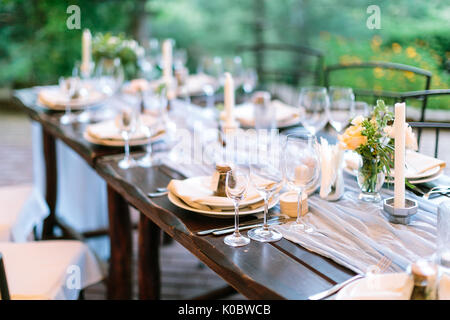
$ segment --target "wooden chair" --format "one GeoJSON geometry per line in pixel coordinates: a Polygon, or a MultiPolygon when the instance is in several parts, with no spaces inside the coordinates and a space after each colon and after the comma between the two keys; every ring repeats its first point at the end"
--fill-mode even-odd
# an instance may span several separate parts
{"type": "MultiPolygon", "coordinates": [[[[356,70],[360,72],[367,69],[380,70],[380,71],[387,70],[393,71],[396,73],[410,73],[424,80],[424,90],[429,90],[431,82],[432,73],[429,71],[415,67],[402,64],[387,62],[374,61],[374,62],[353,63],[333,65],[325,67],[324,76],[324,83],[327,88],[333,85],[337,85],[346,86],[346,84],[331,82],[331,74],[334,74],[338,72],[345,72],[351,70],[356,70]]],[[[384,99],[393,103],[401,101],[402,97],[402,92],[406,90],[396,91],[389,91],[383,88],[382,90],[377,90],[366,88],[353,88],[356,97],[368,97],[373,99],[372,102],[375,106],[377,99],[384,99]]],[[[426,109],[426,97],[422,104],[422,108],[426,109]]],[[[368,78],[366,74],[364,78],[368,78]]],[[[389,83],[389,81],[385,81],[384,82],[389,83]]],[[[382,76],[381,79],[385,79],[382,76]]]]}
{"type": "Polygon", "coordinates": [[[38,242],[15,243],[0,242],[0,291],[2,300],[17,299],[21,300],[36,299],[40,300],[59,299],[77,299],[82,289],[102,280],[103,275],[96,259],[86,245],[78,241],[40,241],[38,242]],[[78,280],[72,281],[72,276],[79,276],[78,280]]]}
{"type": "Polygon", "coordinates": [[[236,48],[236,53],[240,55],[247,53],[252,53],[254,57],[254,66],[258,75],[260,83],[267,83],[271,81],[289,84],[295,86],[301,83],[304,78],[309,77],[313,77],[313,84],[320,84],[323,69],[324,57],[323,53],[318,50],[304,46],[288,44],[278,44],[258,43],[250,45],[241,45],[236,48]],[[279,61],[288,61],[287,66],[276,65],[275,63],[279,61]],[[277,55],[277,57],[283,57],[283,59],[270,59],[271,54],[277,55]]]}
{"type": "MultiPolygon", "coordinates": [[[[434,97],[448,95],[450,96],[450,89],[436,89],[432,90],[414,91],[402,93],[400,99],[401,102],[408,102],[408,100],[415,99],[422,101],[421,113],[420,118],[420,122],[425,122],[425,118],[426,113],[427,103],[429,99],[434,97]]],[[[422,131],[423,127],[418,124],[418,143],[420,143],[422,131]]],[[[439,132],[438,127],[436,134],[438,138],[439,132]]],[[[436,152],[437,150],[437,143],[436,145],[436,152]]],[[[450,103],[450,99],[449,100],[450,103]]]]}
{"type": "MultiPolygon", "coordinates": [[[[441,130],[450,130],[450,123],[446,123],[426,122],[409,122],[409,124],[414,130],[414,128],[420,130],[419,132],[424,129],[427,129],[434,130],[435,136],[435,140],[434,157],[437,158],[438,156],[439,138],[439,134],[441,130]]],[[[420,146],[420,139],[418,139],[419,148],[420,146]]]]}

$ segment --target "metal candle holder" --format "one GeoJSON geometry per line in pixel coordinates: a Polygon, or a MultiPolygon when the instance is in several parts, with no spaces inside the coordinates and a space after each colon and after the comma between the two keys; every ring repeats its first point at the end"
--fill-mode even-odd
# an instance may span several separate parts
{"type": "Polygon", "coordinates": [[[387,215],[388,219],[391,223],[402,224],[406,225],[410,223],[410,220],[413,215],[417,213],[418,209],[418,205],[417,201],[410,199],[405,199],[405,208],[394,208],[394,198],[393,197],[383,200],[383,208],[387,215]]]}

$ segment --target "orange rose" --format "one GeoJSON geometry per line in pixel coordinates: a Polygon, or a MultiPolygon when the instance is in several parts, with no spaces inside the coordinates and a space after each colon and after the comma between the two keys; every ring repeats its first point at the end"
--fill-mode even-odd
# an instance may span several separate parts
{"type": "Polygon", "coordinates": [[[339,141],[342,143],[345,149],[354,150],[359,147],[359,146],[364,144],[367,143],[367,137],[362,135],[361,133],[363,129],[360,125],[353,125],[346,129],[344,133],[343,134],[338,136],[339,141]]]}

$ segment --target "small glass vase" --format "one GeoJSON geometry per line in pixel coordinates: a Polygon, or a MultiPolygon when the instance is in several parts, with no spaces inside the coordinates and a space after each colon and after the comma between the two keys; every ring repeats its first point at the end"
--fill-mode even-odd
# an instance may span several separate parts
{"type": "Polygon", "coordinates": [[[368,158],[361,157],[359,164],[357,179],[358,184],[361,191],[358,198],[361,200],[368,202],[377,202],[381,201],[380,191],[383,185],[385,179],[385,175],[383,171],[378,167],[379,161],[375,158],[366,159],[368,158]]]}

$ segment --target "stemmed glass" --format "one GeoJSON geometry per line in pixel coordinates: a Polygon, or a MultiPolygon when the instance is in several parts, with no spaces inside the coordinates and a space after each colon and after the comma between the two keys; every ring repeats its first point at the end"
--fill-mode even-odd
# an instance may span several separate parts
{"type": "Polygon", "coordinates": [[[308,233],[314,232],[314,228],[308,224],[302,222],[301,213],[302,215],[302,201],[304,191],[313,186],[317,181],[320,168],[318,155],[316,149],[316,137],[310,134],[296,134],[287,136],[286,144],[284,150],[284,170],[286,180],[290,188],[296,191],[298,195],[297,214],[296,222],[292,226],[296,229],[301,229],[308,233]]]}
{"type": "Polygon", "coordinates": [[[240,234],[239,229],[239,206],[240,202],[244,199],[247,193],[249,182],[249,178],[248,173],[241,169],[235,169],[228,171],[226,177],[225,190],[227,197],[231,199],[233,202],[235,210],[235,229],[234,233],[224,238],[224,243],[228,245],[233,247],[237,247],[247,245],[250,241],[250,239],[240,234]]]}
{"type": "Polygon", "coordinates": [[[102,92],[108,96],[113,96],[119,91],[122,84],[124,80],[124,71],[123,67],[119,58],[113,59],[104,59],[100,60],[99,64],[96,71],[96,76],[98,79],[98,84],[99,88],[102,92]]]}
{"type": "Polygon", "coordinates": [[[354,103],[355,101],[355,97],[352,88],[336,87],[330,87],[329,92],[330,104],[329,113],[328,115],[331,126],[339,133],[348,125],[352,117],[354,117],[355,111],[354,103]]]}
{"type": "Polygon", "coordinates": [[[129,144],[130,136],[135,132],[137,128],[137,124],[138,120],[136,111],[130,106],[125,106],[121,108],[116,119],[116,124],[120,131],[125,143],[125,152],[124,159],[120,160],[118,164],[120,168],[124,169],[128,169],[135,166],[136,162],[130,155],[130,151],[129,144]]]}
{"type": "Polygon", "coordinates": [[[204,57],[201,62],[198,68],[197,72],[212,76],[216,81],[216,83],[212,83],[206,82],[202,89],[207,97],[207,109],[212,110],[215,102],[214,95],[217,89],[220,87],[223,74],[223,63],[221,58],[217,56],[212,58],[204,57]]]}
{"type": "Polygon", "coordinates": [[[280,157],[266,157],[263,159],[259,159],[255,162],[250,164],[250,176],[251,180],[259,194],[264,198],[264,223],[262,227],[256,228],[249,231],[248,235],[251,239],[262,242],[272,242],[280,240],[283,237],[281,233],[269,227],[267,220],[269,201],[269,199],[281,190],[284,181],[280,157]]]}
{"type": "Polygon", "coordinates": [[[256,87],[258,79],[258,75],[254,69],[246,69],[243,73],[243,80],[242,87],[245,94],[245,100],[248,100],[250,95],[256,87]]]}
{"type": "Polygon", "coordinates": [[[301,115],[301,120],[302,124],[311,134],[315,134],[324,128],[328,121],[329,98],[325,87],[317,87],[314,86],[310,87],[306,87],[302,88],[300,93],[299,100],[299,104],[301,115]]]}
{"type": "Polygon", "coordinates": [[[59,86],[62,93],[67,97],[69,101],[65,104],[65,111],[64,115],[60,118],[60,122],[65,125],[73,123],[77,120],[77,116],[71,112],[70,100],[76,98],[79,93],[80,79],[77,77],[71,77],[67,78],[61,77],[59,79],[59,86]]]}

